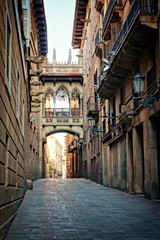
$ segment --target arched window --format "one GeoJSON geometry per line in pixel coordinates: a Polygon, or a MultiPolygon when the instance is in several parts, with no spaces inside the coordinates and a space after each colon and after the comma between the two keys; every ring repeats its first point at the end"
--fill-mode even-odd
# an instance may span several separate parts
{"type": "Polygon", "coordinates": [[[77,88],[76,88],[72,91],[71,96],[71,115],[74,116],[79,116],[80,114],[80,94],[77,88]]]}
{"type": "Polygon", "coordinates": [[[69,94],[67,90],[67,89],[62,86],[61,89],[60,87],[56,94],[55,104],[56,116],[69,116],[69,94]]]}
{"type": "Polygon", "coordinates": [[[49,117],[50,116],[54,116],[54,96],[53,96],[54,94],[52,90],[53,89],[48,89],[48,90],[45,94],[45,116],[49,117]]]}

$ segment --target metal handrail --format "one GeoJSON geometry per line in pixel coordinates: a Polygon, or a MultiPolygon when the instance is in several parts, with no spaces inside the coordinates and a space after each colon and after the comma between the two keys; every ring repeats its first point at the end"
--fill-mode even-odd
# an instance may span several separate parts
{"type": "Polygon", "coordinates": [[[144,2],[144,0],[135,0],[133,3],[130,13],[129,13],[127,18],[121,30],[118,35],[116,40],[113,46],[112,51],[115,51],[116,53],[117,54],[120,48],[124,41],[127,37],[134,22],[135,22],[138,15],[152,15],[152,16],[157,14],[158,10],[158,0],[150,0],[147,2],[151,4],[146,5],[144,2]]]}

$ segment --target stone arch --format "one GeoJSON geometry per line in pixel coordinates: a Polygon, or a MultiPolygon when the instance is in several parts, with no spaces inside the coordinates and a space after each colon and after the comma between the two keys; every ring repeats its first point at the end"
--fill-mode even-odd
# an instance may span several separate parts
{"type": "Polygon", "coordinates": [[[54,114],[54,92],[52,88],[48,88],[45,92],[45,116],[50,117],[48,116],[53,116],[54,114]]]}
{"type": "Polygon", "coordinates": [[[48,126],[44,128],[43,130],[42,137],[44,142],[44,139],[46,139],[46,137],[52,134],[57,133],[64,132],[69,133],[74,135],[78,135],[79,138],[83,138],[83,129],[80,127],[75,127],[74,129],[74,126],[71,130],[70,126],[61,126],[58,128],[54,129],[53,126],[48,126]]]}
{"type": "Polygon", "coordinates": [[[48,87],[50,88],[47,88],[45,92],[45,96],[49,95],[50,93],[53,97],[54,96],[54,92],[52,88],[48,87]]]}
{"type": "Polygon", "coordinates": [[[68,90],[65,86],[61,85],[56,91],[56,96],[59,92],[63,92],[67,94],[68,95],[69,95],[69,91],[68,90]]]}
{"type": "Polygon", "coordinates": [[[72,90],[71,95],[71,99],[75,100],[79,98],[80,98],[80,92],[78,88],[76,87],[72,90]]]}

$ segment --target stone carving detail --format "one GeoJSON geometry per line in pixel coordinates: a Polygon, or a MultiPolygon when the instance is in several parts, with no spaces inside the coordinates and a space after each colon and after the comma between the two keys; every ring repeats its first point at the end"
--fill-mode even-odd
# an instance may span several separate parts
{"type": "Polygon", "coordinates": [[[69,119],[67,118],[57,118],[57,122],[69,122],[69,119]]]}

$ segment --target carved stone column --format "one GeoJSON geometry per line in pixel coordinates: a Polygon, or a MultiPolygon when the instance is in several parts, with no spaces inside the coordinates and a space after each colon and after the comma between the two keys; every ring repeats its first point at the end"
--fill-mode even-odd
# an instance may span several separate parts
{"type": "Polygon", "coordinates": [[[42,101],[42,115],[44,118],[45,114],[45,98],[43,96],[42,101]]]}
{"type": "Polygon", "coordinates": [[[56,115],[56,97],[55,93],[53,97],[54,105],[54,118],[56,115]]]}
{"type": "Polygon", "coordinates": [[[80,96],[80,116],[84,115],[83,114],[83,100],[82,102],[83,98],[84,97],[80,96]]]}
{"type": "Polygon", "coordinates": [[[72,116],[71,111],[71,93],[69,96],[69,115],[72,116]]]}

